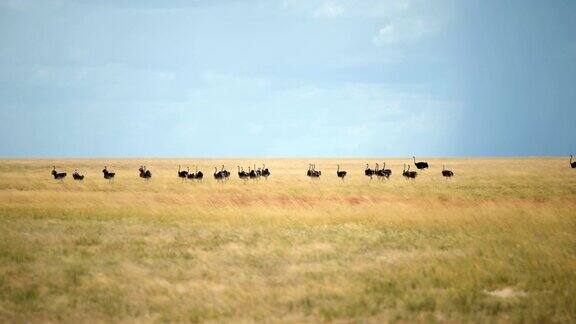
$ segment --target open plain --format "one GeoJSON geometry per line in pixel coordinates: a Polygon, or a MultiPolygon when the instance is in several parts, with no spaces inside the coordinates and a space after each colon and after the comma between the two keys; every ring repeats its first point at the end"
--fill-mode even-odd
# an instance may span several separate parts
{"type": "Polygon", "coordinates": [[[576,321],[576,173],[565,158],[541,158],[513,158],[425,159],[432,165],[413,181],[402,178],[402,163],[411,163],[411,158],[375,159],[185,159],[62,159],[0,160],[0,322],[167,321],[314,322],[318,321],[399,322],[572,322],[576,321]],[[238,180],[236,165],[260,166],[263,161],[272,173],[268,180],[238,180]],[[365,163],[385,162],[393,172],[390,179],[381,181],[364,176],[365,163]],[[206,175],[202,182],[177,178],[178,165],[199,167],[206,175]],[[223,164],[233,173],[227,182],[213,180],[213,167],[223,164]],[[139,178],[137,168],[143,163],[153,173],[150,182],[139,178]],[[319,180],[306,177],[308,162],[323,172],[319,180]],[[50,174],[53,165],[69,174],[63,181],[54,180],[50,174]],[[103,165],[117,173],[113,182],[102,178],[103,165]],[[441,177],[442,163],[455,172],[453,180],[441,177]],[[336,177],[336,163],[349,172],[344,182],[336,177]],[[74,181],[70,175],[75,168],[86,174],[84,181],[74,181]]]}

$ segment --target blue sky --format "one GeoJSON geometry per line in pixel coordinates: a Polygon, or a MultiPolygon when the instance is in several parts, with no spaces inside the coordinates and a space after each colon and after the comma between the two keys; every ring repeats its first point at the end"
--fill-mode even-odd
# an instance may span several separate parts
{"type": "Polygon", "coordinates": [[[576,1],[456,1],[382,0],[176,1],[0,0],[0,157],[79,156],[403,156],[564,155],[576,152],[573,136],[576,122],[576,1]]]}

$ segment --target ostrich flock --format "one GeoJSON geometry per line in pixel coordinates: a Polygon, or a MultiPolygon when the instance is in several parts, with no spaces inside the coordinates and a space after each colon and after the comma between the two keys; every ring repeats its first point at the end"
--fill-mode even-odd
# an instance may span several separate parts
{"type": "MultiPolygon", "coordinates": [[[[251,179],[268,178],[271,174],[268,168],[263,164],[261,168],[256,168],[255,163],[252,167],[248,167],[246,172],[243,167],[237,166],[239,178],[244,180],[251,179]]],[[[392,170],[386,168],[385,161],[381,168],[377,162],[372,170],[368,163],[363,173],[371,179],[374,177],[381,179],[389,179],[392,174],[392,170]]],[[[190,172],[189,166],[184,171],[179,164],[177,175],[183,180],[187,179],[200,181],[204,178],[204,174],[196,167],[194,172],[190,172]]],[[[222,165],[219,171],[215,166],[213,175],[214,179],[224,181],[230,178],[231,173],[222,165]]],[[[316,170],[315,164],[308,164],[307,176],[313,179],[319,179],[323,171],[316,170]]],[[[404,164],[402,174],[406,179],[414,179],[418,176],[418,171],[411,171],[409,165],[404,164]]],[[[149,181],[152,177],[152,172],[142,165],[139,168],[139,177],[149,181]]],[[[55,180],[62,180],[66,177],[67,173],[57,171],[54,165],[51,174],[55,180]]],[[[421,161],[417,162],[413,156],[413,163],[418,170],[424,170],[429,168],[428,162],[421,161]]],[[[115,178],[115,173],[108,170],[107,166],[104,166],[103,172],[103,178],[111,181],[115,178]]],[[[344,180],[347,175],[347,171],[341,170],[339,164],[337,164],[336,176],[341,179],[344,180]]],[[[454,176],[454,172],[446,169],[444,164],[441,173],[444,178],[451,178],[454,176]]],[[[78,173],[78,170],[74,170],[72,174],[73,180],[83,181],[86,175],[78,173]]],[[[576,170],[576,161],[572,161],[574,156],[570,155],[570,167],[576,170]]]]}

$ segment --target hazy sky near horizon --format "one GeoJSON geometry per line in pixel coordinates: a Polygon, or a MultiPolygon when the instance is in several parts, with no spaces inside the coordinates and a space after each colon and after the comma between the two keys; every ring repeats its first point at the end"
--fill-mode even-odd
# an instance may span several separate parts
{"type": "Polygon", "coordinates": [[[576,1],[466,0],[278,0],[215,1],[75,0],[0,0],[0,157],[89,156],[385,156],[559,155],[576,154],[575,128],[576,115],[576,1]]]}

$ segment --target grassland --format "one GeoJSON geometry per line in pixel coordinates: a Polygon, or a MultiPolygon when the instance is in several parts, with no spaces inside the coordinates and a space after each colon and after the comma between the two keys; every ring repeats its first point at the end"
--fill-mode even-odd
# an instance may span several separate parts
{"type": "Polygon", "coordinates": [[[266,161],[273,175],[267,180],[242,182],[235,176],[236,164],[251,165],[253,160],[42,160],[0,160],[0,322],[158,321],[311,322],[324,321],[399,322],[576,322],[576,170],[570,169],[565,158],[521,158],[515,159],[428,159],[432,169],[420,173],[415,182],[401,178],[402,163],[410,159],[388,159],[388,165],[394,172],[389,182],[370,181],[362,173],[366,159],[350,160],[306,159],[280,159],[266,161]],[[176,177],[177,164],[197,165],[209,175],[202,183],[181,180],[176,177]],[[67,178],[62,182],[53,180],[49,173],[53,164],[70,173],[75,167],[88,173],[82,183],[67,178]],[[233,171],[233,178],[222,184],[211,179],[212,165],[224,163],[233,171]],[[304,175],[310,160],[324,173],[321,179],[313,182],[304,175]],[[143,163],[154,173],[149,183],[138,178],[137,166],[143,163]],[[118,174],[113,183],[102,179],[100,171],[104,163],[118,174]],[[439,174],[444,161],[457,175],[447,182],[439,174]],[[350,173],[343,183],[334,175],[337,161],[350,173]]]}

